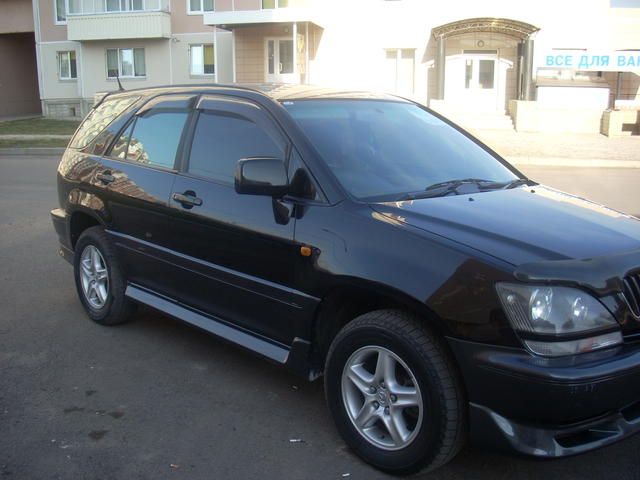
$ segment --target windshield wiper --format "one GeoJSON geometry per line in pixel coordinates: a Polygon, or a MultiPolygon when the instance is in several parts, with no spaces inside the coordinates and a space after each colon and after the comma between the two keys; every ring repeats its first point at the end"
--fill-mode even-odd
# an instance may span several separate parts
{"type": "Polygon", "coordinates": [[[502,188],[505,189],[509,189],[517,187],[523,185],[536,185],[537,183],[530,180],[526,178],[519,178],[514,180],[513,180],[504,184],[503,184],[502,188]]]}
{"type": "Polygon", "coordinates": [[[477,186],[480,191],[500,189],[509,189],[520,185],[534,183],[525,178],[520,178],[506,182],[497,182],[490,180],[474,178],[466,178],[446,181],[433,184],[429,186],[423,191],[410,193],[404,196],[401,200],[410,200],[430,198],[449,195],[451,193],[457,193],[458,188],[465,184],[473,184],[477,186]]]}

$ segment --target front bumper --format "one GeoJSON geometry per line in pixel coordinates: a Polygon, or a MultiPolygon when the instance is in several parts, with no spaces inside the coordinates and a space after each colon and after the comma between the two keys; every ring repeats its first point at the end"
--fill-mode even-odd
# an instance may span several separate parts
{"type": "Polygon", "coordinates": [[[59,250],[58,252],[60,256],[73,265],[73,252],[70,241],[68,216],[64,210],[60,209],[55,209],[50,212],[53,225],[59,239],[59,250]]]}
{"type": "Polygon", "coordinates": [[[556,358],[537,357],[523,350],[485,345],[453,339],[447,339],[461,369],[470,405],[470,439],[477,444],[539,457],[555,458],[586,452],[615,442],[640,431],[640,344],[627,344],[619,347],[572,357],[556,358]]]}

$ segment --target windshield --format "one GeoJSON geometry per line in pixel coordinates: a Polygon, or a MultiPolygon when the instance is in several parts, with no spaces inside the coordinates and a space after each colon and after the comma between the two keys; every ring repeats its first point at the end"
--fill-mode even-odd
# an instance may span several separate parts
{"type": "Polygon", "coordinates": [[[284,106],[302,129],[346,190],[359,199],[374,200],[396,200],[416,192],[420,192],[435,184],[468,178],[484,180],[495,184],[512,182],[518,177],[490,154],[457,130],[416,105],[404,102],[369,100],[328,100],[303,100],[282,102],[284,106]]]}

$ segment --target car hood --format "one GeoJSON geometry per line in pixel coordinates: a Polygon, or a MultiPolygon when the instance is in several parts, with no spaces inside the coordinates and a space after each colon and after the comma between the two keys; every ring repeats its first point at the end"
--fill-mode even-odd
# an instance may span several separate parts
{"type": "Polygon", "coordinates": [[[370,206],[384,216],[471,247],[515,265],[550,260],[585,259],[640,248],[640,221],[636,218],[583,199],[541,185],[537,186],[398,202],[375,203],[370,206]]]}

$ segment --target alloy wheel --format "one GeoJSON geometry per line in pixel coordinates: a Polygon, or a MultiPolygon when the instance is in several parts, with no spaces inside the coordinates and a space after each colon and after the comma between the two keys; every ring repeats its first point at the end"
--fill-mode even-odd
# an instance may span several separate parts
{"type": "Polygon", "coordinates": [[[80,277],[82,289],[85,298],[91,307],[98,310],[104,307],[107,301],[109,290],[109,283],[107,265],[100,251],[94,245],[87,245],[82,252],[80,260],[80,277]]]}
{"type": "Polygon", "coordinates": [[[344,367],[342,377],[342,394],[344,406],[351,421],[359,433],[370,443],[379,448],[387,450],[399,450],[409,445],[415,438],[419,432],[423,416],[423,402],[419,386],[413,373],[403,360],[393,352],[381,346],[365,346],[354,352],[347,361],[344,367]]]}

